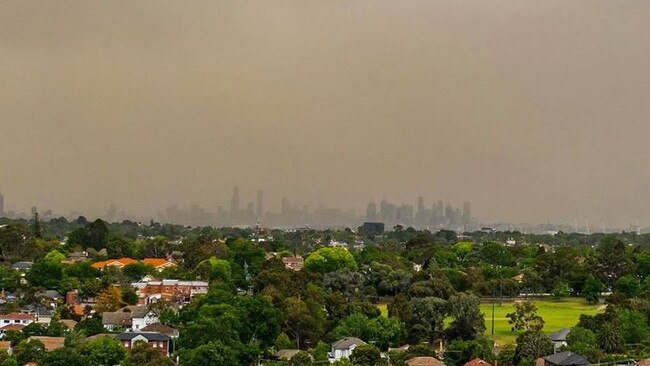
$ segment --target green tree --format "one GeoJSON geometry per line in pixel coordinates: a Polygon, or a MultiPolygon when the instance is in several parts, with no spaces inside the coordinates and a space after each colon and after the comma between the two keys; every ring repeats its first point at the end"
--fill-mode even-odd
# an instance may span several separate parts
{"type": "Polygon", "coordinates": [[[450,297],[449,302],[449,311],[454,320],[452,322],[448,334],[450,339],[458,339],[469,340],[474,339],[485,331],[485,320],[480,308],[480,299],[476,296],[470,293],[459,293],[450,297]]]}
{"type": "MultiPolygon", "coordinates": [[[[169,358],[164,355],[158,350],[152,347],[147,343],[143,341],[137,341],[124,359],[121,364],[123,366],[174,366],[174,362],[169,358]]],[[[105,365],[111,365],[110,363],[105,365]]]]}
{"type": "MultiPolygon", "coordinates": [[[[239,363],[236,352],[231,348],[226,346],[220,342],[211,342],[191,350],[186,350],[181,354],[179,366],[202,366],[209,365],[232,366],[239,366],[239,363]]],[[[135,363],[131,365],[123,365],[126,366],[139,366],[139,364],[135,363]]]]}
{"type": "Polygon", "coordinates": [[[516,341],[517,345],[514,358],[514,364],[530,363],[534,360],[540,357],[553,353],[553,343],[549,340],[547,336],[540,331],[526,331],[517,337],[516,341]]]}
{"type": "Polygon", "coordinates": [[[34,215],[31,221],[31,227],[32,235],[36,238],[42,238],[42,231],[38,212],[34,212],[34,215]]]}
{"type": "Polygon", "coordinates": [[[346,268],[355,271],[358,269],[355,259],[349,251],[343,248],[335,247],[324,247],[326,248],[321,248],[311,253],[305,261],[305,268],[312,272],[325,273],[332,272],[346,268]]]}
{"type": "Polygon", "coordinates": [[[19,342],[14,350],[14,354],[17,360],[20,365],[24,365],[29,362],[38,361],[45,352],[45,348],[43,343],[36,339],[27,339],[19,342]]]}
{"type": "MultiPolygon", "coordinates": [[[[84,365],[89,365],[88,359],[81,355],[74,349],[60,348],[55,350],[45,353],[39,358],[38,364],[45,366],[61,366],[84,365]]],[[[90,364],[90,366],[100,366],[97,364],[90,364]]]]}
{"type": "Polygon", "coordinates": [[[506,315],[512,331],[516,331],[523,330],[527,332],[540,332],[544,326],[544,321],[542,317],[537,314],[537,307],[530,301],[526,300],[515,304],[515,311],[506,315]]]}
{"type": "Polygon", "coordinates": [[[572,351],[588,358],[592,361],[596,361],[595,357],[598,357],[598,348],[599,348],[597,336],[590,330],[577,326],[572,328],[566,338],[568,348],[572,351]]]}
{"type": "Polygon", "coordinates": [[[380,361],[381,357],[379,349],[375,346],[371,344],[363,344],[365,345],[360,345],[355,348],[350,356],[350,361],[356,366],[375,366],[380,361]]]}
{"type": "Polygon", "coordinates": [[[49,251],[45,257],[44,260],[49,261],[56,262],[54,263],[59,263],[65,259],[66,259],[66,256],[54,248],[53,250],[49,251]]]}
{"type": "Polygon", "coordinates": [[[432,297],[411,299],[412,315],[407,324],[408,328],[409,338],[411,342],[417,342],[425,339],[431,345],[443,331],[444,321],[447,315],[447,302],[443,299],[432,297]]]}
{"type": "Polygon", "coordinates": [[[449,345],[445,348],[444,359],[447,366],[460,366],[472,359],[476,358],[480,358],[489,362],[494,358],[493,352],[494,346],[494,342],[486,337],[480,337],[473,340],[464,340],[458,339],[451,341],[449,345]]]}
{"type": "Polygon", "coordinates": [[[615,283],[614,288],[615,291],[621,293],[630,299],[638,297],[640,293],[641,288],[641,284],[639,280],[636,276],[630,274],[619,278],[615,283]]]}
{"type": "Polygon", "coordinates": [[[141,262],[135,262],[122,267],[122,273],[129,278],[130,281],[139,281],[146,275],[150,274],[154,274],[157,272],[153,266],[147,265],[141,262]]]}
{"type": "Polygon", "coordinates": [[[560,300],[569,296],[570,292],[569,285],[565,282],[558,282],[552,290],[552,294],[556,301],[560,301],[560,300]]]}
{"type": "Polygon", "coordinates": [[[620,327],[615,324],[608,322],[604,322],[598,330],[597,335],[599,343],[600,348],[606,353],[618,353],[623,351],[624,338],[620,327]]]}
{"type": "Polygon", "coordinates": [[[45,260],[41,260],[34,263],[31,269],[27,273],[25,277],[30,284],[35,287],[43,287],[47,289],[58,289],[63,275],[63,266],[59,263],[45,260]]]}
{"type": "Polygon", "coordinates": [[[288,363],[288,366],[310,366],[314,365],[314,362],[312,357],[309,353],[302,351],[300,352],[299,352],[290,359],[288,363]]]}
{"type": "Polygon", "coordinates": [[[603,290],[603,286],[601,282],[593,276],[589,275],[585,281],[582,289],[581,294],[589,304],[596,304],[599,302],[599,298],[600,294],[603,290]]]}
{"type": "Polygon", "coordinates": [[[107,365],[118,365],[126,356],[125,348],[121,345],[119,340],[108,337],[102,337],[98,339],[85,344],[81,352],[89,361],[90,365],[94,366],[107,365]]]}
{"type": "Polygon", "coordinates": [[[295,344],[291,341],[286,333],[282,332],[283,333],[280,333],[276,339],[274,346],[275,350],[288,349],[292,349],[296,348],[295,344]]]}

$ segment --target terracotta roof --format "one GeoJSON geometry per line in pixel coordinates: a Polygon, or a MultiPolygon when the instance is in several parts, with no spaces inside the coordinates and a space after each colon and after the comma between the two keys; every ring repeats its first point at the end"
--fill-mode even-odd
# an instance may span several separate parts
{"type": "Polygon", "coordinates": [[[0,328],[0,331],[20,331],[26,326],[23,324],[10,324],[0,328]]]}
{"type": "Polygon", "coordinates": [[[33,336],[28,339],[31,340],[37,340],[41,341],[44,345],[45,346],[45,350],[49,352],[50,351],[60,348],[64,347],[65,337],[59,337],[37,336],[33,336]]]}
{"type": "Polygon", "coordinates": [[[59,322],[62,323],[64,325],[69,329],[74,329],[77,323],[77,321],[70,319],[63,319],[59,322]]]}
{"type": "Polygon", "coordinates": [[[0,341],[0,350],[8,350],[11,346],[11,342],[9,341],[0,341]]]}
{"type": "Polygon", "coordinates": [[[441,361],[433,357],[415,357],[405,361],[405,363],[409,366],[445,366],[445,364],[441,361]]]}
{"type": "Polygon", "coordinates": [[[150,265],[156,268],[167,265],[176,266],[176,264],[167,260],[163,258],[146,258],[141,261],[146,265],[150,265]]]}
{"type": "Polygon", "coordinates": [[[35,321],[36,318],[32,314],[18,313],[8,313],[10,314],[5,314],[0,316],[0,319],[15,320],[30,320],[35,321]]]}
{"type": "Polygon", "coordinates": [[[99,269],[101,269],[107,266],[115,266],[122,267],[137,262],[137,260],[129,258],[122,258],[118,259],[112,259],[104,261],[96,262],[92,264],[92,267],[99,269]]]}
{"type": "Polygon", "coordinates": [[[492,366],[491,364],[479,358],[476,358],[464,364],[463,366],[492,366]]]}
{"type": "Polygon", "coordinates": [[[650,366],[650,359],[644,359],[637,361],[636,365],[639,366],[650,366]]]}

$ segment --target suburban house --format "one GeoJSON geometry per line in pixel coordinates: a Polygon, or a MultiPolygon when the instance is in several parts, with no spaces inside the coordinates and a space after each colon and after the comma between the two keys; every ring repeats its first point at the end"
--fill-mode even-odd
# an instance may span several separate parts
{"type": "Polygon", "coordinates": [[[26,326],[36,321],[36,317],[31,314],[20,313],[14,312],[15,313],[4,314],[0,315],[0,328],[3,328],[8,325],[21,325],[26,326]]]}
{"type": "Polygon", "coordinates": [[[166,259],[162,258],[146,258],[141,261],[146,265],[149,265],[155,268],[158,272],[162,272],[164,270],[168,268],[172,268],[177,266],[177,264],[166,259]]]}
{"type": "Polygon", "coordinates": [[[362,340],[358,338],[354,337],[345,337],[333,343],[329,357],[330,362],[334,362],[339,360],[343,358],[349,358],[352,353],[354,349],[360,345],[364,345],[367,343],[362,340]]]}
{"type": "Polygon", "coordinates": [[[28,342],[30,341],[37,340],[43,343],[46,353],[64,347],[65,337],[60,337],[38,336],[32,336],[28,338],[28,342]]]}
{"type": "Polygon", "coordinates": [[[273,358],[280,361],[287,361],[291,360],[294,356],[300,352],[302,350],[296,349],[280,349],[282,350],[278,350],[274,355],[273,358]]]}
{"type": "Polygon", "coordinates": [[[422,356],[424,357],[416,357],[406,360],[405,363],[409,366],[446,366],[443,362],[439,360],[434,357],[422,356]]]}
{"type": "Polygon", "coordinates": [[[21,261],[12,264],[12,269],[18,271],[25,271],[30,270],[33,265],[33,262],[29,261],[21,261]]]}
{"type": "Polygon", "coordinates": [[[155,268],[159,272],[163,271],[164,269],[177,266],[176,264],[163,258],[146,258],[140,261],[130,258],[122,258],[118,259],[111,259],[97,262],[92,264],[92,267],[98,269],[102,270],[106,267],[115,267],[120,269],[130,264],[140,262],[146,265],[149,265],[155,268]]]}
{"type": "Polygon", "coordinates": [[[570,332],[570,329],[566,328],[563,328],[553,333],[548,336],[554,346],[554,352],[558,352],[563,346],[567,346],[567,344],[566,340],[567,336],[570,332]]]}
{"type": "Polygon", "coordinates": [[[70,253],[66,259],[61,262],[61,263],[66,264],[71,264],[77,262],[83,261],[87,261],[89,256],[87,251],[81,251],[80,252],[76,252],[70,253]]]}
{"type": "Polygon", "coordinates": [[[304,266],[304,259],[301,257],[283,257],[282,261],[287,269],[291,269],[296,271],[300,271],[304,266]]]}
{"type": "Polygon", "coordinates": [[[580,355],[573,352],[567,351],[556,353],[555,354],[543,357],[534,363],[537,365],[541,364],[546,366],[585,366],[589,365],[589,361],[584,357],[580,355]],[[541,362],[543,359],[543,364],[541,362]]]}
{"type": "Polygon", "coordinates": [[[134,346],[136,342],[141,341],[148,343],[151,347],[159,351],[165,356],[169,356],[170,352],[169,347],[170,343],[170,339],[167,335],[155,332],[125,332],[120,334],[115,337],[119,340],[124,347],[130,350],[134,346]]]}
{"type": "Polygon", "coordinates": [[[157,314],[147,306],[136,306],[127,306],[115,312],[104,312],[102,315],[102,324],[104,328],[110,331],[121,329],[129,329],[137,331],[151,324],[159,323],[158,314],[157,314]]]}
{"type": "Polygon", "coordinates": [[[203,281],[188,281],[172,279],[165,279],[158,281],[137,282],[130,284],[135,288],[141,305],[153,303],[161,299],[167,300],[172,302],[181,303],[189,302],[196,294],[205,294],[208,292],[209,284],[203,281]]]}
{"type": "Polygon", "coordinates": [[[113,259],[102,261],[96,262],[91,265],[94,268],[102,270],[106,267],[115,267],[119,269],[123,268],[127,265],[132,264],[137,262],[138,261],[130,258],[121,258],[119,259],[113,259]]]}
{"type": "Polygon", "coordinates": [[[173,339],[175,339],[179,337],[179,331],[166,325],[159,323],[154,323],[149,325],[148,325],[140,329],[140,332],[152,332],[164,334],[168,336],[173,339]]]}
{"type": "Polygon", "coordinates": [[[462,366],[492,366],[491,364],[479,358],[475,358],[475,359],[469,361],[462,366]]]}

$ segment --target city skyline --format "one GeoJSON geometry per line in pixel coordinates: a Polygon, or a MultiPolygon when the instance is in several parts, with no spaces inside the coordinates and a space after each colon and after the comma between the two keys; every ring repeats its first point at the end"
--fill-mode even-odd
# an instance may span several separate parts
{"type": "Polygon", "coordinates": [[[269,210],[276,210],[282,196],[303,204],[363,210],[369,201],[411,202],[419,195],[454,202],[471,201],[485,222],[580,222],[605,223],[617,227],[650,222],[650,172],[646,166],[650,85],[647,71],[650,6],[645,2],[504,0],[500,2],[415,0],[408,5],[386,0],[343,2],[278,3],[261,1],[165,3],[115,1],[106,6],[79,0],[50,2],[15,1],[4,3],[0,12],[0,68],[4,75],[0,91],[0,186],[6,198],[5,208],[29,213],[32,205],[104,215],[111,203],[132,215],[147,216],[173,205],[199,204],[205,208],[229,207],[232,185],[264,187],[269,210]]]}

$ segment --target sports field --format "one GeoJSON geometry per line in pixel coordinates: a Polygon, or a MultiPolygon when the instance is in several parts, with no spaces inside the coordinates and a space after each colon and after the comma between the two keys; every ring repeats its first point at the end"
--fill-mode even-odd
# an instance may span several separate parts
{"type": "MultiPolygon", "coordinates": [[[[558,302],[551,300],[533,300],[538,309],[538,314],[544,318],[545,322],[544,333],[552,333],[562,328],[570,328],[577,324],[580,314],[594,315],[602,311],[598,305],[594,306],[586,304],[583,299],[565,299],[558,302]]],[[[503,302],[501,306],[497,303],[495,307],[495,340],[500,344],[513,343],[519,333],[510,331],[510,326],[507,321],[506,314],[514,311],[514,306],[512,302],[503,302]]],[[[484,315],[486,323],[486,334],[491,336],[492,312],[492,304],[481,304],[481,309],[484,315]]],[[[380,310],[385,317],[387,314],[387,309],[386,305],[379,305],[380,310]]]]}

